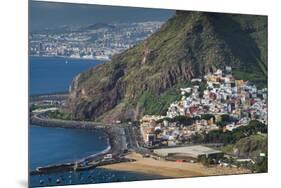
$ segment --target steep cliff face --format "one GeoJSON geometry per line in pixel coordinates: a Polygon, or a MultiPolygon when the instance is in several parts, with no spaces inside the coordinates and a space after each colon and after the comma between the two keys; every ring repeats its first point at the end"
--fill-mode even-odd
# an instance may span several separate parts
{"type": "Polygon", "coordinates": [[[98,66],[76,76],[70,88],[70,96],[68,102],[68,109],[75,119],[86,119],[107,121],[108,122],[119,119],[137,119],[140,115],[150,113],[163,113],[169,103],[176,99],[176,88],[188,83],[192,78],[199,77],[208,72],[229,65],[233,67],[235,75],[239,78],[248,79],[253,81],[260,85],[266,85],[267,69],[267,18],[262,16],[232,15],[209,13],[177,11],[177,13],[162,26],[160,30],[144,41],[120,54],[113,57],[112,61],[106,63],[98,66]]]}

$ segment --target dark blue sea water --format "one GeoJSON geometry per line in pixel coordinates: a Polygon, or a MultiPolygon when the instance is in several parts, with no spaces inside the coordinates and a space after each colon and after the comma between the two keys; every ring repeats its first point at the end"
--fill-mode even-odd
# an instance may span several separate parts
{"type": "Polygon", "coordinates": [[[103,131],[99,130],[78,130],[74,129],[54,128],[43,127],[35,126],[30,127],[30,169],[34,170],[36,167],[49,165],[52,164],[60,164],[62,163],[71,162],[101,151],[107,148],[107,135],[103,131]]]}
{"type": "Polygon", "coordinates": [[[99,64],[103,62],[99,61],[91,60],[69,59],[53,57],[30,57],[29,66],[30,81],[30,85],[29,89],[30,95],[39,94],[51,93],[56,92],[63,92],[68,91],[69,86],[71,82],[75,75],[99,64]]]}
{"type": "MultiPolygon", "coordinates": [[[[98,131],[90,131],[74,129],[53,128],[39,127],[35,125],[31,125],[29,132],[29,169],[35,169],[36,167],[65,162],[70,162],[99,152],[107,148],[107,138],[104,132],[98,131]]],[[[68,90],[68,86],[75,75],[90,68],[101,63],[97,61],[81,60],[68,60],[67,64],[65,59],[61,58],[31,57],[29,66],[30,78],[30,95],[57,92],[63,92],[68,90]]],[[[63,173],[39,176],[31,176],[29,180],[30,187],[53,185],[64,185],[75,184],[96,183],[128,181],[158,179],[162,177],[131,172],[117,171],[112,171],[98,168],[90,171],[67,173],[63,173]],[[58,178],[60,183],[55,183],[58,178]]]]}

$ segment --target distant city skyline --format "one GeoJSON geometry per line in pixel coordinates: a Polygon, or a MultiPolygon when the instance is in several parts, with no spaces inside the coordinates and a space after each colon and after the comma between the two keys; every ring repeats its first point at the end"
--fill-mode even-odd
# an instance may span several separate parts
{"type": "Polygon", "coordinates": [[[99,23],[128,22],[156,21],[164,21],[173,15],[175,11],[173,10],[157,9],[141,8],[110,6],[97,5],[81,4],[59,3],[51,2],[40,2],[30,1],[29,8],[29,27],[31,32],[42,30],[48,28],[58,28],[65,25],[83,25],[99,23]]]}

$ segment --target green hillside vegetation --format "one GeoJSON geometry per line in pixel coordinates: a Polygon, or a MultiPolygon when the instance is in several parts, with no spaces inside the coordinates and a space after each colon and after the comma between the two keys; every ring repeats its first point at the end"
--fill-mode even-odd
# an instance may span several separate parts
{"type": "Polygon", "coordinates": [[[223,147],[222,151],[227,154],[233,155],[240,158],[250,158],[254,160],[255,162],[254,164],[250,162],[239,163],[236,165],[240,166],[243,166],[250,169],[254,172],[261,173],[267,172],[268,170],[268,153],[267,155],[268,147],[268,141],[267,136],[265,133],[264,135],[260,134],[255,134],[242,138],[235,143],[233,144],[229,144],[223,147]],[[260,156],[261,153],[265,154],[265,156],[260,156]]]}
{"type": "Polygon", "coordinates": [[[239,156],[252,157],[259,156],[260,153],[266,153],[267,151],[267,137],[262,135],[251,135],[251,136],[244,138],[240,140],[235,144],[234,148],[238,150],[238,152],[237,150],[239,156]]]}
{"type": "Polygon", "coordinates": [[[249,136],[258,134],[259,133],[267,134],[268,129],[267,125],[264,124],[256,120],[252,120],[247,126],[242,126],[237,128],[232,131],[223,132],[223,130],[222,129],[218,130],[214,130],[205,135],[204,140],[205,143],[224,143],[225,145],[232,144],[236,144],[240,139],[245,138],[249,136]]]}

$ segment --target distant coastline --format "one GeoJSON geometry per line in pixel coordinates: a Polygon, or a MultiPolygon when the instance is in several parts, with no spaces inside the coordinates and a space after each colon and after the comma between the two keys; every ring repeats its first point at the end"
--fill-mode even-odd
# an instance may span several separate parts
{"type": "Polygon", "coordinates": [[[36,100],[37,98],[41,100],[48,98],[55,99],[60,96],[61,97],[65,99],[68,97],[69,93],[68,91],[62,91],[58,92],[52,92],[48,93],[36,94],[30,94],[29,97],[31,100],[36,100]]]}
{"type": "Polygon", "coordinates": [[[68,60],[66,59],[73,60],[83,60],[87,61],[88,59],[88,61],[92,60],[104,62],[112,60],[110,58],[108,59],[90,58],[77,57],[63,56],[48,56],[50,55],[46,56],[33,55],[29,55],[29,57],[33,57],[44,58],[60,58],[64,59],[68,60]]]}

